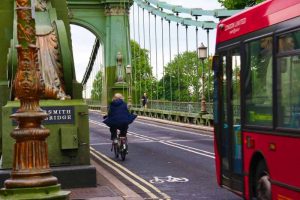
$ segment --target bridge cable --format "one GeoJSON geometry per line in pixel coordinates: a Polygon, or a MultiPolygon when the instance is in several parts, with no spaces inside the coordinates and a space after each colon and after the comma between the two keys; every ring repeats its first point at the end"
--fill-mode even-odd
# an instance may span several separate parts
{"type": "MultiPolygon", "coordinates": [[[[97,81],[95,85],[96,85],[96,90],[98,86],[98,89],[100,85],[98,84],[100,84],[98,80],[98,77],[100,74],[98,76],[98,73],[100,73],[100,63],[99,58],[100,60],[99,55],[99,50],[100,46],[99,45],[96,59],[95,76],[94,81],[96,81],[97,79],[97,81]]],[[[97,97],[99,93],[98,92],[97,90],[96,93],[97,97]]]]}
{"type": "MultiPolygon", "coordinates": [[[[171,67],[171,59],[172,61],[171,57],[172,53],[171,55],[171,22],[172,21],[168,20],[169,30],[169,64],[171,67]]],[[[172,89],[172,74],[170,70],[169,74],[170,78],[169,76],[170,86],[170,96],[171,106],[171,110],[173,110],[173,104],[172,89]]]]}
{"type": "MultiPolygon", "coordinates": [[[[188,34],[188,29],[189,31],[188,27],[189,29],[188,25],[185,25],[186,40],[186,55],[189,55],[189,50],[188,41],[189,39],[188,34]]],[[[190,104],[192,102],[192,98],[189,98],[188,101],[190,104]]],[[[190,112],[190,109],[187,111],[190,112]]]]}
{"type": "MultiPolygon", "coordinates": [[[[151,42],[151,30],[150,15],[150,10],[148,13],[148,20],[149,28],[148,26],[149,32],[149,47],[150,49],[149,54],[149,58],[150,62],[149,60],[151,71],[152,73],[153,71],[153,67],[151,63],[152,59],[152,55],[151,50],[152,52],[151,45],[152,47],[151,42]]],[[[152,88],[153,81],[153,77],[151,72],[151,80],[150,78],[151,82],[149,83],[151,83],[150,87],[151,89],[151,93],[150,97],[151,103],[150,107],[152,108],[153,92],[153,86],[152,88]]]]}
{"type": "Polygon", "coordinates": [[[145,10],[143,7],[143,44],[144,50],[143,48],[144,58],[144,72],[143,76],[144,84],[144,93],[147,92],[147,81],[148,79],[146,75],[147,75],[147,64],[146,59],[147,61],[146,53],[145,34],[145,23],[144,10],[145,10]]]}
{"type": "Polygon", "coordinates": [[[157,28],[156,15],[154,15],[155,17],[155,40],[156,54],[156,100],[158,100],[158,64],[157,59],[158,61],[157,56],[157,28]]]}
{"type": "Polygon", "coordinates": [[[162,65],[163,75],[162,73],[163,81],[162,79],[163,83],[163,100],[164,98],[163,109],[165,110],[166,97],[165,94],[165,73],[164,58],[164,33],[163,29],[164,31],[163,21],[163,17],[161,17],[161,25],[162,41],[162,65]]]}
{"type": "MultiPolygon", "coordinates": [[[[177,73],[178,89],[178,97],[179,95],[178,102],[182,101],[181,100],[181,95],[180,84],[180,80],[179,76],[180,74],[180,70],[179,63],[177,63],[177,73]]],[[[177,21],[177,59],[179,59],[179,24],[177,21]]],[[[179,104],[179,109],[181,108],[181,104],[179,104]]],[[[176,15],[178,16],[178,12],[176,15]]]]}
{"type": "Polygon", "coordinates": [[[142,94],[141,95],[142,89],[142,75],[141,77],[142,73],[141,54],[141,46],[142,48],[141,43],[140,28],[140,7],[138,7],[138,35],[139,51],[139,58],[138,56],[139,60],[138,59],[139,63],[139,104],[141,103],[140,101],[142,94]]]}
{"type": "MultiPolygon", "coordinates": [[[[127,57],[128,55],[128,64],[131,68],[132,70],[132,65],[131,58],[132,60],[131,47],[130,31],[130,27],[129,23],[130,21],[130,17],[129,6],[128,8],[127,6],[126,11],[128,11],[128,17],[124,17],[126,32],[126,36],[127,40],[126,45],[128,52],[127,57]]],[[[126,82],[128,82],[128,92],[127,97],[129,102],[129,96],[130,98],[131,102],[131,106],[133,104],[132,89],[132,73],[129,73],[128,76],[128,81],[127,79],[127,74],[126,69],[125,67],[126,80],[126,82]]],[[[124,0],[124,7],[126,7],[125,2],[124,0]]],[[[124,66],[126,67],[128,66],[124,66]]]]}
{"type": "MultiPolygon", "coordinates": [[[[196,92],[197,92],[196,98],[197,98],[196,102],[199,103],[196,105],[200,105],[200,80],[199,82],[200,78],[200,70],[199,72],[200,60],[198,58],[197,60],[196,74],[198,78],[196,86],[197,86],[196,92]]],[[[197,26],[195,27],[196,33],[196,53],[197,59],[198,57],[198,44],[199,46],[198,41],[198,28],[197,26]]],[[[195,20],[197,21],[198,20],[198,16],[195,16],[195,20]]]]}
{"type": "MultiPolygon", "coordinates": [[[[133,4],[133,34],[134,36],[133,47],[134,63],[133,61],[134,69],[133,67],[134,73],[134,81],[131,82],[134,82],[135,88],[134,93],[135,99],[135,103],[138,103],[137,92],[136,86],[137,80],[137,63],[136,58],[137,60],[136,48],[136,44],[135,40],[136,42],[135,26],[135,7],[133,4]]],[[[135,107],[137,107],[136,105],[135,107]]]]}
{"type": "MultiPolygon", "coordinates": [[[[207,81],[208,85],[207,87],[208,89],[207,88],[208,93],[208,103],[210,103],[210,93],[209,88],[210,90],[210,73],[211,71],[209,66],[208,68],[208,81],[207,79],[208,83],[207,81]]],[[[209,28],[206,29],[207,33],[207,53],[208,57],[207,64],[209,61],[209,28]]]]}
{"type": "Polygon", "coordinates": [[[188,52],[188,26],[187,25],[185,26],[186,32],[186,52],[188,52]]]}
{"type": "MultiPolygon", "coordinates": [[[[122,84],[122,93],[124,96],[125,98],[125,95],[124,90],[125,92],[124,84],[122,84]]],[[[124,6],[124,12],[123,19],[124,31],[125,29],[124,17],[125,15],[125,8],[124,6]]],[[[121,41],[124,41],[125,36],[126,35],[122,34],[122,38],[121,41]]],[[[123,55],[123,54],[122,49],[123,48],[119,49],[119,52],[123,55]]],[[[122,8],[122,3],[120,0],[119,7],[122,8]]],[[[123,65],[124,61],[124,55],[123,57],[122,64],[123,65]]],[[[124,76],[123,74],[123,78],[124,80],[124,76]]],[[[124,67],[122,66],[120,66],[122,67],[124,67]]],[[[117,69],[117,66],[116,67],[117,69]]]]}

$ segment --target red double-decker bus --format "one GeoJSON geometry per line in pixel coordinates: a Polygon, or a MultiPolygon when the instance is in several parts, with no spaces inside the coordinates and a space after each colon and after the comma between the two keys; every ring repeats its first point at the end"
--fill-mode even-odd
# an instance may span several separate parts
{"type": "Polygon", "coordinates": [[[214,116],[216,171],[218,184],[242,196],[246,199],[257,199],[300,200],[300,194],[300,0],[268,0],[220,22],[217,28],[216,50],[213,65],[215,75],[214,82],[214,116]]]}

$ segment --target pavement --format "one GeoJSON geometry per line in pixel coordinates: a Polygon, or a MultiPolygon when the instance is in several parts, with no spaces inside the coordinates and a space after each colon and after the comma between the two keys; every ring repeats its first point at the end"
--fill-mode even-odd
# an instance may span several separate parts
{"type": "Polygon", "coordinates": [[[113,175],[94,160],[92,158],[91,163],[91,165],[95,166],[96,170],[97,180],[97,186],[95,187],[89,188],[85,188],[65,189],[66,190],[71,191],[70,199],[73,200],[143,200],[143,198],[124,184],[116,177],[113,175]]]}
{"type": "MultiPolygon", "coordinates": [[[[73,200],[143,200],[143,198],[120,181],[117,177],[101,166],[101,161],[97,161],[92,155],[91,158],[91,165],[95,166],[96,170],[97,180],[97,187],[87,188],[83,188],[67,189],[65,190],[71,191],[70,199],[73,200]]],[[[150,119],[153,121],[165,123],[175,125],[186,127],[193,128],[204,131],[210,132],[214,131],[212,127],[203,126],[186,124],[155,119],[156,120],[150,119]]],[[[140,119],[145,120],[151,120],[148,118],[139,116],[140,119]]]]}

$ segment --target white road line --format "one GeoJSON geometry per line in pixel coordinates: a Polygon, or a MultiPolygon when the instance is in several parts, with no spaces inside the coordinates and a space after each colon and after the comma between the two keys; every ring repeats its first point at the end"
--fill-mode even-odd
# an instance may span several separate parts
{"type": "Polygon", "coordinates": [[[132,135],[138,138],[145,140],[149,142],[153,142],[154,140],[152,138],[148,137],[144,137],[143,135],[139,135],[129,131],[128,132],[127,134],[130,135],[132,135]]]}
{"type": "Polygon", "coordinates": [[[199,135],[207,137],[213,138],[213,136],[205,134],[197,133],[192,132],[178,129],[172,128],[167,127],[154,124],[148,123],[143,122],[139,121],[136,120],[135,123],[145,124],[149,126],[157,127],[165,129],[179,132],[192,134],[193,135],[199,135]]]}
{"type": "Polygon", "coordinates": [[[184,148],[184,147],[177,146],[164,141],[160,141],[160,143],[170,146],[184,150],[190,152],[200,155],[206,156],[207,157],[215,159],[214,158],[216,157],[209,155],[208,155],[204,153],[199,152],[184,148]]]}
{"type": "Polygon", "coordinates": [[[151,137],[139,134],[129,131],[128,132],[129,134],[139,138],[147,139],[153,141],[159,141],[161,140],[153,137],[151,137]]]}
{"type": "MultiPolygon", "coordinates": [[[[149,141],[145,139],[141,139],[143,140],[130,140],[130,143],[148,143],[157,142],[155,141],[149,141]]],[[[105,142],[101,143],[97,143],[89,144],[93,146],[107,145],[111,145],[112,143],[111,142],[107,143],[103,143],[105,142]]]]}
{"type": "MultiPolygon", "coordinates": [[[[192,147],[171,142],[172,141],[166,141],[158,139],[152,137],[146,136],[129,131],[128,134],[132,135],[139,138],[146,139],[150,141],[155,141],[160,143],[163,144],[174,147],[180,149],[190,152],[200,155],[207,156],[205,157],[215,158],[214,155],[214,153],[199,149],[192,147]]],[[[96,124],[100,126],[106,127],[108,128],[107,126],[98,122],[91,120],[90,121],[90,122],[96,124]]]]}
{"type": "Polygon", "coordinates": [[[111,142],[107,143],[109,142],[105,143],[94,143],[89,145],[95,145],[93,146],[98,145],[106,145],[111,144],[109,145],[113,144],[111,142]]]}
{"type": "Polygon", "coordinates": [[[175,145],[177,145],[182,147],[191,149],[196,151],[200,151],[204,153],[210,154],[214,156],[215,154],[212,152],[207,151],[192,147],[180,144],[176,143],[175,143],[172,141],[164,141],[169,143],[175,145]]]}
{"type": "Polygon", "coordinates": [[[215,156],[213,152],[210,152],[196,148],[180,144],[172,142],[173,141],[167,140],[161,140],[161,138],[158,139],[147,136],[142,135],[132,132],[128,132],[130,133],[136,137],[143,138],[156,141],[164,144],[169,143],[171,144],[169,146],[177,147],[184,150],[189,149],[191,150],[188,152],[192,152],[194,153],[198,151],[200,155],[208,154],[208,157],[210,157],[209,155],[215,156]]]}
{"type": "Polygon", "coordinates": [[[206,134],[196,133],[188,131],[178,129],[166,127],[162,126],[149,123],[145,123],[140,121],[135,121],[135,123],[145,124],[149,126],[157,127],[169,130],[171,130],[179,132],[188,133],[194,135],[199,135],[213,138],[214,137],[206,134]]]}
{"type": "Polygon", "coordinates": [[[163,196],[164,199],[171,199],[168,195],[159,190],[159,189],[142,178],[135,174],[129,170],[111,159],[103,154],[95,150],[94,148],[90,147],[91,151],[90,151],[95,157],[115,171],[129,181],[135,185],[149,195],[150,198],[159,199],[159,198],[146,188],[128,176],[124,173],[122,172],[125,172],[149,187],[159,194],[163,196]]]}

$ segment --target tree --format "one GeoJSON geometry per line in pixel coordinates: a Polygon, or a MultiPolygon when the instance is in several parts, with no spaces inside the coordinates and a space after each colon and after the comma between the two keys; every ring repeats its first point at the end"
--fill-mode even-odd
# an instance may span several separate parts
{"type": "MultiPolygon", "coordinates": [[[[200,95],[202,91],[202,79],[201,79],[203,67],[202,63],[199,60],[195,51],[191,52],[185,52],[176,56],[165,68],[165,74],[159,82],[160,89],[159,94],[159,98],[163,99],[175,101],[199,101],[201,96],[200,95]]],[[[212,78],[208,79],[208,64],[207,59],[204,62],[204,70],[205,81],[204,83],[205,95],[207,97],[208,91],[212,91],[212,78]],[[210,84],[208,84],[208,80],[210,80],[210,84]]],[[[209,74],[212,75],[212,73],[209,74]]]]}
{"type": "Polygon", "coordinates": [[[246,7],[250,7],[256,4],[263,2],[265,0],[218,0],[219,3],[227,9],[242,9],[246,7]]]}
{"type": "Polygon", "coordinates": [[[149,55],[148,50],[144,49],[142,49],[138,43],[132,40],[131,41],[131,52],[132,78],[132,82],[131,82],[134,87],[133,98],[134,98],[136,103],[138,103],[143,93],[146,92],[149,99],[150,99],[157,94],[156,93],[154,85],[156,85],[157,80],[153,77],[152,70],[152,69],[149,62],[149,55]]]}
{"type": "Polygon", "coordinates": [[[95,78],[93,82],[92,88],[91,95],[92,100],[101,100],[102,92],[102,73],[101,71],[97,71],[99,72],[97,73],[95,78]]]}

